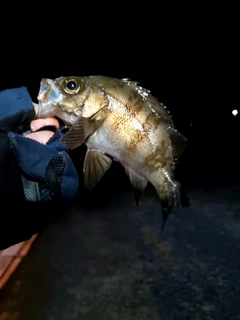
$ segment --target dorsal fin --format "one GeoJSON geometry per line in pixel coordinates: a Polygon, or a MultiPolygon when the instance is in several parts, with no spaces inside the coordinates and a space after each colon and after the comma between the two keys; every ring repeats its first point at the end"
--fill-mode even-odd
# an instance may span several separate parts
{"type": "Polygon", "coordinates": [[[141,95],[143,99],[147,101],[150,105],[151,108],[158,114],[159,118],[165,122],[167,126],[167,124],[173,126],[173,122],[171,116],[168,111],[166,107],[154,96],[150,93],[150,91],[140,86],[139,87],[139,83],[134,81],[130,81],[129,79],[122,79],[123,81],[124,82],[131,86],[133,90],[134,90],[139,94],[141,95]]]}
{"type": "Polygon", "coordinates": [[[186,140],[187,140],[184,136],[175,129],[171,127],[167,127],[167,132],[170,138],[172,144],[173,156],[175,163],[179,161],[178,160],[184,149],[186,144],[186,140]]]}

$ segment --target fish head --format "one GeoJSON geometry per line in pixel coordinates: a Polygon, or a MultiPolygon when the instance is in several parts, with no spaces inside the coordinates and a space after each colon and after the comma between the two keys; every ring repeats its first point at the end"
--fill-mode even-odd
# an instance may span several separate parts
{"type": "Polygon", "coordinates": [[[46,118],[52,116],[56,116],[63,120],[66,125],[72,125],[78,121],[82,114],[82,110],[87,96],[87,91],[84,87],[84,81],[80,77],[72,76],[67,77],[63,77],[57,78],[53,80],[52,79],[44,78],[41,80],[39,93],[37,98],[38,100],[38,118],[46,118]]]}

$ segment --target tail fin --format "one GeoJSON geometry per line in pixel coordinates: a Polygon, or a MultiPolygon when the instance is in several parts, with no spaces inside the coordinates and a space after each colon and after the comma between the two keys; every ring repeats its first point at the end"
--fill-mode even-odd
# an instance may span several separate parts
{"type": "Polygon", "coordinates": [[[160,198],[162,209],[163,215],[162,230],[163,230],[167,219],[171,211],[175,210],[176,209],[181,206],[185,207],[190,205],[190,202],[188,197],[185,191],[179,183],[175,181],[174,184],[169,185],[169,186],[164,193],[162,189],[158,193],[160,198]]]}

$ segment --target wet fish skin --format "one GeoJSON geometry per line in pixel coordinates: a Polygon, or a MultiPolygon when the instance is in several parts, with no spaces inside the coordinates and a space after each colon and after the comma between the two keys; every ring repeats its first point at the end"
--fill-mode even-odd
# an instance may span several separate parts
{"type": "Polygon", "coordinates": [[[112,159],[119,161],[125,169],[134,189],[137,204],[141,195],[149,182],[154,186],[160,198],[165,222],[170,211],[177,208],[186,199],[181,190],[181,186],[174,176],[174,169],[179,157],[185,146],[186,140],[174,127],[173,121],[165,107],[145,89],[139,86],[137,82],[130,81],[126,79],[118,79],[102,76],[74,77],[61,77],[54,80],[48,79],[42,79],[38,96],[39,104],[39,117],[59,116],[70,129],[63,138],[63,142],[68,148],[73,149],[85,142],[87,149],[84,164],[84,179],[86,188],[92,189],[112,164],[112,159]]]}

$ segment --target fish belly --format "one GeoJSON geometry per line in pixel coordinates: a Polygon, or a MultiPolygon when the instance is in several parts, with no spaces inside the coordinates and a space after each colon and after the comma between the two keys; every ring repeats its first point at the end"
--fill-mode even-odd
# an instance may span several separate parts
{"type": "Polygon", "coordinates": [[[154,129],[150,126],[145,128],[139,119],[129,114],[123,106],[119,104],[117,111],[114,109],[108,109],[104,116],[105,118],[102,124],[94,134],[89,137],[85,143],[88,148],[95,149],[107,155],[120,162],[125,168],[129,168],[149,181],[155,184],[156,182],[161,180],[161,170],[171,168],[172,156],[169,137],[160,125],[154,129]]]}

